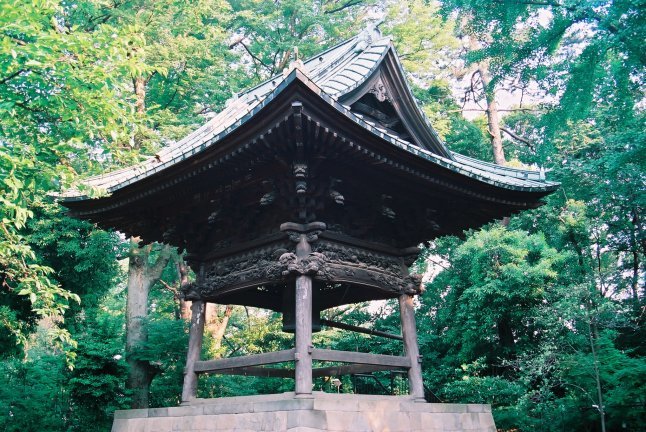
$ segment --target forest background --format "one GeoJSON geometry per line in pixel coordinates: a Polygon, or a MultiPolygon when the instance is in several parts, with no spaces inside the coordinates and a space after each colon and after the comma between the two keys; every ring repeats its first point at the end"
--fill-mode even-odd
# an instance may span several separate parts
{"type": "MultiPolygon", "coordinates": [[[[381,32],[392,35],[415,94],[436,129],[452,150],[499,164],[540,167],[563,186],[542,207],[465,234],[464,238],[444,238],[427,244],[416,268],[430,276],[416,309],[425,385],[430,401],[490,403],[500,430],[535,431],[642,430],[646,424],[645,295],[645,170],[644,77],[646,25],[643,0],[445,0],[441,1],[337,0],[86,0],[0,1],[0,431],[109,430],[114,409],[178,405],[187,343],[187,309],[178,292],[191,275],[178,252],[160,245],[138,246],[135,241],[68,217],[51,197],[83,178],[138,161],[201,125],[240,91],[282,71],[295,57],[295,47],[304,58],[360,32],[370,20],[382,19],[381,32]],[[143,298],[147,307],[139,317],[126,315],[127,297],[143,298]],[[133,284],[133,271],[145,276],[145,284],[133,284]]],[[[223,305],[209,308],[205,354],[214,357],[258,353],[290,346],[290,336],[280,332],[280,316],[264,311],[223,305]]],[[[201,380],[199,395],[209,397],[290,391],[292,383],[278,379],[216,376],[201,380]]],[[[328,318],[398,334],[397,310],[389,302],[330,310],[328,318]]],[[[315,343],[339,349],[401,354],[398,342],[327,329],[316,335],[315,343]]],[[[361,386],[344,376],[341,391],[406,391],[402,379],[379,375],[361,386]]],[[[329,381],[319,380],[316,387],[331,392],[329,381]]]]}

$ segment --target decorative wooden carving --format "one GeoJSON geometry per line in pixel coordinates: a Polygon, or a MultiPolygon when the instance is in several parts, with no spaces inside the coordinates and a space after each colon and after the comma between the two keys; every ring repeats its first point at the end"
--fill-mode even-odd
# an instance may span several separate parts
{"type": "Polygon", "coordinates": [[[383,102],[385,101],[392,102],[392,98],[388,90],[381,77],[379,77],[372,85],[369,89],[368,92],[375,95],[378,101],[383,102]]]}

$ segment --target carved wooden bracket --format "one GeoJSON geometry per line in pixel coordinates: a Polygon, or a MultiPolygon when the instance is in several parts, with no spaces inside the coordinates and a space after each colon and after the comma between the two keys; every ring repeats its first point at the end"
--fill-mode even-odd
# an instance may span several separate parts
{"type": "Polygon", "coordinates": [[[327,258],[324,254],[313,252],[301,259],[299,259],[294,253],[287,253],[280,257],[280,264],[284,269],[282,274],[286,276],[291,274],[304,275],[314,275],[324,270],[327,263],[327,258]]]}
{"type": "Polygon", "coordinates": [[[322,222],[313,222],[305,224],[300,224],[291,222],[281,223],[280,230],[286,233],[292,241],[297,243],[296,255],[300,257],[299,252],[299,245],[302,249],[303,254],[302,259],[311,252],[311,248],[310,243],[315,242],[318,238],[319,234],[326,229],[326,224],[322,222]],[[304,249],[308,249],[306,253],[304,249]]]}

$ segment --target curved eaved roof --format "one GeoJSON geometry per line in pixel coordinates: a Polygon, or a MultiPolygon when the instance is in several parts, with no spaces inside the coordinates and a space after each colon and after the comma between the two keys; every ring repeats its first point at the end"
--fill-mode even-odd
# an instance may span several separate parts
{"type": "MultiPolygon", "coordinates": [[[[465,176],[506,189],[533,192],[547,192],[555,189],[559,184],[546,181],[543,172],[514,169],[495,165],[450,152],[438,137],[412,96],[404,78],[404,73],[389,36],[371,39],[366,33],[348,40],[303,62],[295,62],[283,76],[276,76],[244,92],[228,103],[224,109],[198,129],[179,141],[165,147],[152,157],[137,165],[90,178],[84,181],[85,185],[111,193],[163,170],[211,147],[252,118],[259,110],[272,100],[295,79],[301,79],[324,100],[346,116],[381,138],[400,148],[465,176]],[[412,120],[422,128],[431,143],[422,142],[421,146],[403,139],[381,125],[358,113],[351,111],[349,106],[343,104],[345,97],[366,83],[383,65],[387,57],[404,86],[402,99],[410,100],[409,106],[417,118],[412,120]]],[[[75,189],[62,194],[63,201],[76,201],[89,198],[75,189]]]]}

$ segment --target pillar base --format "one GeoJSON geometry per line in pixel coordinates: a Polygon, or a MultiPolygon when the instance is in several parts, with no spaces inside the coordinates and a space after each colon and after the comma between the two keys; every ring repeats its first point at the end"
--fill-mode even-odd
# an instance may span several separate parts
{"type": "Polygon", "coordinates": [[[196,399],[179,407],[116,411],[112,432],[146,431],[167,432],[180,430],[186,432],[247,431],[283,431],[296,432],[331,431],[346,432],[385,431],[396,432],[423,431],[444,432],[453,431],[496,432],[490,406],[479,404],[441,404],[415,403],[410,396],[375,396],[314,392],[310,398],[300,399],[293,393],[208,399],[196,399]]]}

